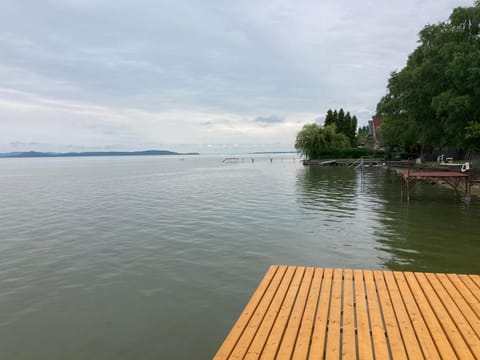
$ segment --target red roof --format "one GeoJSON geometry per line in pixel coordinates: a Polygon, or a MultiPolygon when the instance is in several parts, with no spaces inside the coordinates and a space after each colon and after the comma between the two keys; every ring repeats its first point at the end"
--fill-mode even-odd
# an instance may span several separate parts
{"type": "Polygon", "coordinates": [[[383,121],[380,117],[376,116],[373,116],[372,118],[374,126],[375,130],[376,129],[380,128],[383,123],[383,121]]]}

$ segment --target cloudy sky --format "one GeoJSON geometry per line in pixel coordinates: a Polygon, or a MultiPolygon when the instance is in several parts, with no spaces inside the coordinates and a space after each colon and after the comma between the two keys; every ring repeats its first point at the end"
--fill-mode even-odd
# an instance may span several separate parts
{"type": "Polygon", "coordinates": [[[328,108],[343,108],[358,116],[361,126],[371,117],[379,100],[385,93],[389,73],[404,66],[408,55],[417,45],[417,35],[424,25],[447,19],[454,7],[471,5],[474,0],[234,0],[1,0],[0,5],[0,152],[28,150],[53,151],[86,150],[121,150],[162,149],[219,153],[270,150],[292,150],[295,136],[303,124],[321,120],[328,108]]]}

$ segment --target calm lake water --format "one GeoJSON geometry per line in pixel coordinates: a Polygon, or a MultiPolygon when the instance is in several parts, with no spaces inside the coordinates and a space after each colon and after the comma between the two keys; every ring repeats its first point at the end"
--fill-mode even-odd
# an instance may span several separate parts
{"type": "Polygon", "coordinates": [[[452,191],[425,184],[416,184],[409,203],[400,200],[400,178],[383,169],[369,169],[362,180],[360,172],[349,168],[306,168],[286,155],[274,157],[273,162],[265,158],[252,162],[222,163],[223,157],[145,157],[26,159],[0,159],[0,359],[211,359],[271,263],[336,267],[480,273],[480,199],[474,198],[468,203],[452,191]]]}

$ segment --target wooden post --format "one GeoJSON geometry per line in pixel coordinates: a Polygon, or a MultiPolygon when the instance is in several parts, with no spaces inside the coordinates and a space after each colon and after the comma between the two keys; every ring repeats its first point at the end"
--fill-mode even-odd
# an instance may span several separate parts
{"type": "Polygon", "coordinates": [[[410,183],[409,185],[408,180],[407,181],[407,201],[410,202],[410,185],[409,187],[410,183]]]}
{"type": "Polygon", "coordinates": [[[406,182],[406,187],[407,197],[407,201],[408,203],[410,199],[409,194],[409,181],[407,177],[406,182]]]}
{"type": "Polygon", "coordinates": [[[470,193],[471,189],[470,184],[470,173],[469,176],[465,177],[465,195],[466,199],[470,199],[470,193]]]}
{"type": "Polygon", "coordinates": [[[401,200],[403,200],[403,189],[404,175],[402,175],[401,178],[401,200]]]}

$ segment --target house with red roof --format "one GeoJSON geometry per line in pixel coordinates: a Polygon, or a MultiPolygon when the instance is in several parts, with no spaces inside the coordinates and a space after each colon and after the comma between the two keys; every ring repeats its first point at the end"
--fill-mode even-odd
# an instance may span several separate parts
{"type": "Polygon", "coordinates": [[[373,116],[371,121],[370,119],[368,123],[369,129],[369,134],[367,138],[364,146],[375,150],[383,149],[383,140],[381,132],[381,127],[383,123],[383,119],[377,116],[373,116]]]}

